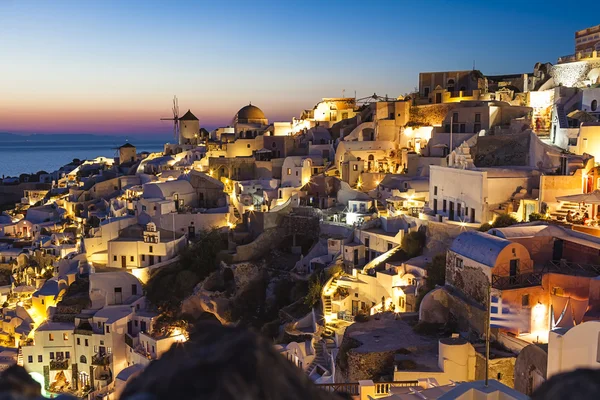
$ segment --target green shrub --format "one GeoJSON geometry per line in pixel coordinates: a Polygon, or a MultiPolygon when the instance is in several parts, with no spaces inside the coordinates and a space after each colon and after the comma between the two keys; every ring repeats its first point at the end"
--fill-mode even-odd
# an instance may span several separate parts
{"type": "Polygon", "coordinates": [[[493,228],[499,228],[508,227],[517,224],[518,222],[514,217],[508,214],[502,214],[497,217],[494,221],[492,225],[493,228]]]}
{"type": "Polygon", "coordinates": [[[478,231],[482,232],[486,232],[492,229],[492,225],[486,222],[487,223],[482,224],[478,229],[478,231]]]}
{"type": "Polygon", "coordinates": [[[549,219],[549,218],[546,217],[546,215],[539,213],[531,213],[529,216],[529,220],[530,222],[537,221],[545,221],[549,219]]]}
{"type": "Polygon", "coordinates": [[[404,236],[402,240],[401,247],[405,251],[409,258],[415,257],[421,254],[423,249],[425,245],[426,238],[424,233],[420,231],[413,231],[404,236]]]}

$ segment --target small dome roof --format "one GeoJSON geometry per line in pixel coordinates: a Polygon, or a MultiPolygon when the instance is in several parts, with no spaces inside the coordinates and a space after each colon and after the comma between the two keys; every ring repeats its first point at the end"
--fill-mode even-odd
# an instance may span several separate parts
{"type": "Polygon", "coordinates": [[[238,120],[249,120],[262,119],[266,119],[266,117],[262,110],[259,108],[250,104],[238,110],[237,117],[238,120]]]}

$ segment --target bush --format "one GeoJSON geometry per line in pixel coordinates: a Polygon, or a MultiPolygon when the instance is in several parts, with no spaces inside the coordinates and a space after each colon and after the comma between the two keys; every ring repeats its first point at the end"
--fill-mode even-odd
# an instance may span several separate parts
{"type": "Polygon", "coordinates": [[[482,232],[486,232],[492,229],[492,225],[486,222],[487,223],[482,224],[478,229],[478,231],[482,232]]]}
{"type": "Polygon", "coordinates": [[[425,234],[421,231],[410,232],[403,237],[401,245],[403,251],[405,251],[409,258],[415,257],[421,254],[424,247],[426,239],[425,234]]]}
{"type": "Polygon", "coordinates": [[[354,321],[357,322],[362,323],[367,322],[370,320],[370,316],[364,313],[360,313],[355,316],[354,321]]]}
{"type": "Polygon", "coordinates": [[[493,228],[499,228],[508,227],[517,224],[518,222],[514,217],[508,214],[502,214],[497,217],[494,221],[492,225],[493,228]]]}
{"type": "Polygon", "coordinates": [[[549,218],[546,217],[546,215],[539,213],[531,213],[529,216],[529,220],[530,222],[537,221],[545,221],[549,219],[549,218]]]}
{"type": "Polygon", "coordinates": [[[313,307],[320,301],[323,285],[321,278],[317,275],[312,275],[309,281],[308,290],[304,302],[308,307],[313,307]]]}

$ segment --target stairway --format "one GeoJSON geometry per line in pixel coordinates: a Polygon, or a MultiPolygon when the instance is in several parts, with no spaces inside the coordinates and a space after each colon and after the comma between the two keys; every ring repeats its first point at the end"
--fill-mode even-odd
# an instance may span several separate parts
{"type": "Polygon", "coordinates": [[[568,128],[568,122],[567,118],[563,104],[557,104],[556,107],[557,116],[559,121],[559,128],[564,129],[568,128]]]}
{"type": "Polygon", "coordinates": [[[23,358],[22,347],[19,347],[18,352],[17,361],[17,365],[22,366],[23,366],[23,358]]]}
{"type": "Polygon", "coordinates": [[[553,219],[555,219],[559,221],[566,221],[566,218],[568,211],[572,211],[572,213],[576,213],[579,209],[579,205],[577,203],[569,202],[561,202],[560,207],[555,212],[550,214],[551,215],[553,219]]]}

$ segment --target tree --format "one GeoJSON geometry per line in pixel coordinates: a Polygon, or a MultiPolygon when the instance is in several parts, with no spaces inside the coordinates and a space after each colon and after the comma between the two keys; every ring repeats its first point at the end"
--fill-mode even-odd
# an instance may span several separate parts
{"type": "Polygon", "coordinates": [[[180,303],[192,293],[196,285],[210,274],[218,269],[218,254],[224,247],[220,233],[216,230],[212,230],[198,233],[194,242],[179,253],[180,260],[173,266],[157,270],[151,277],[146,286],[146,295],[148,300],[162,311],[171,314],[178,314],[180,303]]]}
{"type": "Polygon", "coordinates": [[[413,231],[404,236],[402,240],[401,246],[402,248],[410,258],[415,257],[421,254],[424,247],[426,238],[424,233],[420,231],[413,231]]]}
{"type": "Polygon", "coordinates": [[[432,289],[437,285],[445,285],[446,261],[446,255],[444,252],[433,257],[432,261],[426,265],[427,273],[426,284],[430,291],[432,289]]]}

